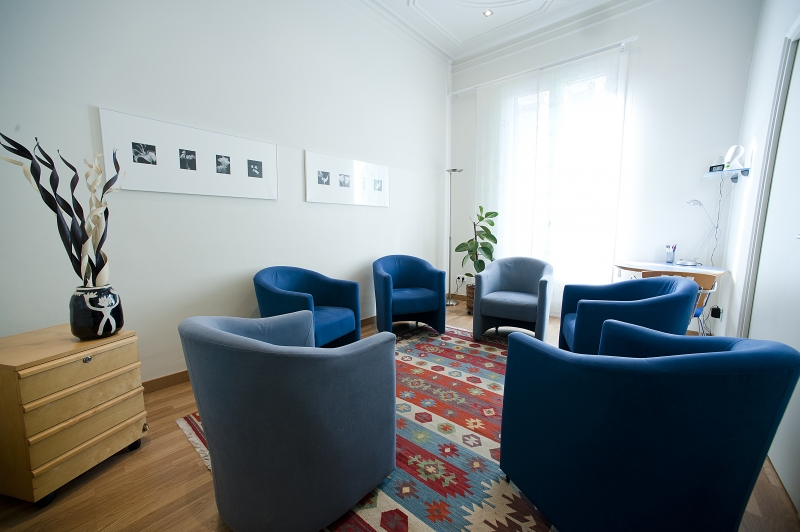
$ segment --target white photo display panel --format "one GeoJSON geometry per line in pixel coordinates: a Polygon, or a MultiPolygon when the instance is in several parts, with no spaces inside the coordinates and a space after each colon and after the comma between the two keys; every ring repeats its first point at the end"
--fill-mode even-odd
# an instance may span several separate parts
{"type": "Polygon", "coordinates": [[[227,135],[140,117],[100,108],[100,116],[106,173],[113,176],[112,153],[116,148],[118,158],[125,170],[125,176],[120,183],[122,190],[130,190],[267,199],[277,199],[277,145],[269,143],[227,135]]]}
{"type": "Polygon", "coordinates": [[[389,207],[389,167],[364,162],[325,155],[305,150],[306,201],[311,202],[332,203],[389,207]]]}

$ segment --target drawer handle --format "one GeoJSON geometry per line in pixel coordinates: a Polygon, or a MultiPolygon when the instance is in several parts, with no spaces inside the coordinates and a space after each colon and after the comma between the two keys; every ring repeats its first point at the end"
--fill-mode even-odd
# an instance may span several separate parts
{"type": "Polygon", "coordinates": [[[144,423],[142,427],[142,431],[143,433],[149,431],[149,425],[146,423],[144,423]]]}
{"type": "Polygon", "coordinates": [[[87,356],[83,358],[83,362],[86,363],[88,363],[92,361],[92,356],[87,356]]]}

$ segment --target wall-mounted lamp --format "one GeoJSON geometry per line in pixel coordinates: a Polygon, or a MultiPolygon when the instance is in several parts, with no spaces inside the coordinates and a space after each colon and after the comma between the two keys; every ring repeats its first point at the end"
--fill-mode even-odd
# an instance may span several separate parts
{"type": "Polygon", "coordinates": [[[709,179],[721,179],[728,178],[734,183],[738,182],[739,177],[745,177],[749,176],[750,168],[744,166],[743,158],[744,154],[744,148],[738,144],[730,147],[725,157],[719,156],[716,158],[703,177],[709,179]]]}

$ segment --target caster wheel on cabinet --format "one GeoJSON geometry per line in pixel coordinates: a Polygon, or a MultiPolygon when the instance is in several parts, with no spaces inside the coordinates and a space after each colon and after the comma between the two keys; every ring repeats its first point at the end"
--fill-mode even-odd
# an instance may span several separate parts
{"type": "Polygon", "coordinates": [[[139,439],[127,446],[129,451],[133,451],[137,449],[141,446],[141,439],[139,439]]]}

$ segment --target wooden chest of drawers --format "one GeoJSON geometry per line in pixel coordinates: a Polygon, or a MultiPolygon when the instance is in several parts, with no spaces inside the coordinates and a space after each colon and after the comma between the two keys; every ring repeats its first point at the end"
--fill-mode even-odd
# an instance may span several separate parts
{"type": "Polygon", "coordinates": [[[138,340],[134,332],[124,330],[108,338],[82,342],[71,336],[69,325],[61,325],[0,339],[0,493],[33,502],[38,501],[66,483],[127,446],[139,440],[146,429],[146,421],[137,344],[138,340]]]}

